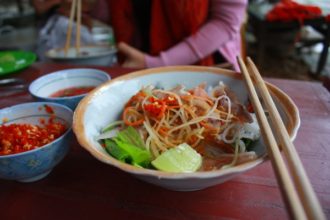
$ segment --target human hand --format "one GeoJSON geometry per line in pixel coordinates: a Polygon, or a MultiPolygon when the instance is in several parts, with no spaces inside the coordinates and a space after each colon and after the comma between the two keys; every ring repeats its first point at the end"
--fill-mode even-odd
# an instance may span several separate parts
{"type": "MultiPolygon", "coordinates": [[[[93,19],[89,13],[92,7],[95,2],[95,0],[82,0],[82,6],[81,11],[82,9],[81,19],[81,23],[89,29],[91,30],[93,23],[93,19]]],[[[73,2],[73,0],[61,0],[61,4],[59,9],[56,11],[60,14],[69,18],[71,13],[71,9],[73,2]]],[[[77,11],[75,11],[75,15],[74,22],[75,20],[77,15],[77,11]]]]}
{"type": "MultiPolygon", "coordinates": [[[[52,6],[56,6],[61,4],[61,0],[48,0],[43,2],[47,3],[52,6]]],[[[39,1],[40,3],[40,0],[39,1]]]]}
{"type": "Polygon", "coordinates": [[[38,15],[41,15],[47,12],[52,8],[61,4],[62,0],[32,0],[32,4],[35,10],[38,15]]]}
{"type": "Polygon", "coordinates": [[[122,65],[122,67],[133,68],[145,68],[146,66],[145,61],[145,57],[144,59],[145,54],[139,50],[123,42],[120,42],[118,45],[118,50],[125,56],[125,60],[122,65]]]}
{"type": "MultiPolygon", "coordinates": [[[[71,7],[73,0],[60,0],[61,4],[59,9],[58,12],[63,15],[68,16],[70,15],[71,7]]],[[[81,9],[83,14],[87,14],[92,10],[95,5],[96,1],[94,0],[81,0],[82,7],[81,9]]]]}
{"type": "Polygon", "coordinates": [[[63,15],[69,17],[71,9],[71,6],[73,2],[72,0],[61,0],[61,3],[59,9],[57,11],[58,13],[63,15]]]}

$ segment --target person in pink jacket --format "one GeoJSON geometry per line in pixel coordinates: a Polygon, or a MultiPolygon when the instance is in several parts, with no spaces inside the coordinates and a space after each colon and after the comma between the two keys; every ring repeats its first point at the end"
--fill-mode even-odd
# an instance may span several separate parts
{"type": "Polygon", "coordinates": [[[123,9],[121,12],[126,17],[121,19],[119,24],[115,22],[119,17],[116,15],[116,4],[110,4],[110,16],[112,16],[112,22],[117,39],[119,52],[124,56],[123,67],[142,68],[147,68],[174,65],[188,65],[192,64],[209,65],[215,64],[221,62],[230,62],[237,71],[238,69],[236,58],[241,52],[241,46],[240,29],[246,12],[247,0],[171,0],[149,0],[149,7],[144,6],[144,12],[139,14],[134,12],[139,7],[132,1],[131,5],[127,5],[128,0],[126,0],[126,5],[117,5],[123,9]],[[130,36],[141,32],[141,28],[134,29],[133,34],[128,34],[129,26],[129,22],[123,21],[123,19],[129,18],[128,14],[133,12],[132,18],[137,26],[141,23],[135,21],[146,19],[146,11],[151,9],[151,13],[149,15],[150,23],[148,28],[142,28],[142,33],[139,38],[146,36],[150,42],[148,51],[135,42],[138,42],[130,36]],[[152,52],[152,42],[163,39],[166,34],[171,31],[179,36],[173,44],[168,47],[161,48],[158,52],[152,52]],[[194,21],[198,26],[197,30],[181,34],[180,29],[185,29],[187,24],[190,20],[189,13],[203,19],[194,21]],[[124,23],[126,28],[125,33],[116,35],[116,30],[124,23]],[[197,63],[209,56],[212,56],[213,62],[197,63]],[[189,10],[182,8],[178,10],[174,10],[178,4],[182,4],[186,1],[187,5],[183,6],[189,10]],[[205,16],[199,12],[205,10],[205,16]],[[179,20],[182,13],[183,19],[179,20]],[[171,10],[166,9],[171,6],[171,10]]]}

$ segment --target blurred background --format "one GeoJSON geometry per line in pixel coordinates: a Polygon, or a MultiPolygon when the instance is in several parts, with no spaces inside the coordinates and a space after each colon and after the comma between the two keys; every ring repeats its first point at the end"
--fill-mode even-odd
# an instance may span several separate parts
{"type": "MultiPolygon", "coordinates": [[[[280,21],[270,22],[265,20],[265,16],[274,6],[279,1],[250,0],[246,15],[246,19],[245,23],[242,27],[243,45],[245,54],[252,57],[256,62],[264,76],[305,80],[320,80],[326,76],[330,76],[330,57],[328,57],[330,32],[329,29],[330,21],[326,22],[322,19],[319,20],[315,19],[310,22],[284,22],[280,21]]],[[[38,15],[37,11],[30,0],[0,0],[0,50],[16,50],[18,49],[36,52],[37,46],[40,23],[44,22],[44,17],[38,15]]],[[[115,41],[111,28],[106,21],[106,13],[102,15],[96,11],[95,15],[91,23],[91,34],[94,41],[100,44],[115,45],[115,41]]],[[[298,3],[305,4],[314,5],[322,9],[322,15],[330,15],[330,7],[329,0],[297,0],[298,3]]],[[[97,0],[96,4],[101,4],[103,9],[106,8],[107,0],[97,0]]]]}

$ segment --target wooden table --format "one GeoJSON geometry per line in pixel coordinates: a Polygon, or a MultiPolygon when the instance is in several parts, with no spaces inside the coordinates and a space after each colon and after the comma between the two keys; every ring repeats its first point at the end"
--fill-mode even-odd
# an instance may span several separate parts
{"type": "MultiPolygon", "coordinates": [[[[287,219],[288,217],[270,162],[266,162],[259,166],[227,182],[207,189],[193,192],[174,192],[148,184],[103,163],[97,160],[79,146],[74,139],[69,154],[53,171],[49,176],[42,180],[32,183],[21,183],[13,181],[0,180],[0,219],[81,219],[202,219],[287,219]]],[[[330,219],[330,101],[330,94],[320,83],[277,79],[266,79],[284,91],[292,98],[299,108],[301,116],[301,126],[294,144],[296,146],[314,188],[321,202],[327,217],[330,219]]],[[[49,72],[70,67],[66,65],[37,63],[20,73],[11,76],[20,77],[30,81],[49,72]]],[[[32,101],[32,97],[28,93],[24,92],[8,97],[0,97],[0,108],[24,102],[32,101]]],[[[109,73],[113,77],[129,72],[130,69],[114,68],[101,68],[109,73]]]]}

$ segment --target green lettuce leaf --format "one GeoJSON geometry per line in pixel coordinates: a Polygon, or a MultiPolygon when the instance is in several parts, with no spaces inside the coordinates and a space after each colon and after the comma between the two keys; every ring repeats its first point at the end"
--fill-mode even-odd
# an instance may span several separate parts
{"type": "Polygon", "coordinates": [[[145,149],[145,145],[142,139],[137,131],[132,127],[130,126],[125,129],[119,132],[116,137],[111,138],[105,140],[106,151],[111,155],[117,159],[123,162],[131,164],[138,167],[149,167],[152,159],[151,153],[145,149]]]}
{"type": "Polygon", "coordinates": [[[110,139],[106,139],[105,142],[105,148],[108,153],[117,159],[123,162],[127,163],[131,163],[132,160],[130,155],[125,151],[120,148],[116,143],[114,140],[110,139]]]}
{"type": "Polygon", "coordinates": [[[123,142],[128,143],[142,149],[145,149],[145,145],[139,133],[132,127],[130,126],[118,133],[117,137],[123,142]]]}

